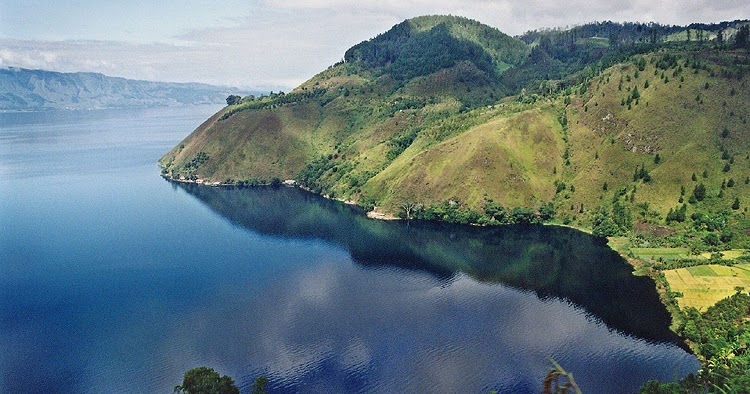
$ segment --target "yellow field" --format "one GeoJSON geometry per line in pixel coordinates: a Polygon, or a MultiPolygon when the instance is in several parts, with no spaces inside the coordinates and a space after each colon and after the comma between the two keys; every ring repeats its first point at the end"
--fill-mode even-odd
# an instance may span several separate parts
{"type": "Polygon", "coordinates": [[[681,292],[684,296],[677,299],[680,308],[693,307],[703,311],[720,300],[735,293],[735,287],[740,286],[750,291],[750,263],[742,263],[731,267],[719,265],[706,265],[663,271],[672,292],[681,292]]]}
{"type": "MultiPolygon", "coordinates": [[[[732,260],[736,259],[743,255],[743,254],[747,253],[747,251],[742,249],[733,249],[731,250],[719,252],[722,254],[722,258],[732,260]]],[[[700,255],[700,256],[706,259],[710,259],[712,254],[711,252],[705,252],[700,255]]]]}

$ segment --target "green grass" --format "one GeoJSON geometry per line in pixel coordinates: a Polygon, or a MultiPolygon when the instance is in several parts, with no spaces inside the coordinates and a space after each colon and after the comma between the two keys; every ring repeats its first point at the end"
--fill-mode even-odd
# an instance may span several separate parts
{"type": "Polygon", "coordinates": [[[720,276],[709,266],[698,266],[694,267],[689,267],[685,269],[692,275],[695,276],[720,276]]]}
{"type": "Polygon", "coordinates": [[[687,259],[703,259],[703,257],[691,255],[688,249],[684,248],[631,248],[630,250],[638,259],[656,261],[660,259],[666,261],[673,261],[687,259]]]}
{"type": "MultiPolygon", "coordinates": [[[[675,42],[679,42],[688,41],[688,36],[687,29],[679,32],[668,35],[665,39],[665,41],[675,42]]],[[[712,40],[716,38],[716,33],[704,30],[700,30],[703,40],[712,40]]],[[[690,41],[698,41],[699,29],[690,29],[690,41]]]]}
{"type": "Polygon", "coordinates": [[[580,39],[576,41],[580,44],[586,44],[590,45],[595,48],[609,48],[609,40],[608,38],[598,37],[590,37],[592,38],[580,39]]]}
{"type": "Polygon", "coordinates": [[[552,198],[554,190],[552,173],[555,166],[560,166],[563,144],[559,125],[550,109],[537,108],[512,115],[501,114],[456,136],[437,143],[432,142],[429,129],[424,132],[426,136],[369,182],[366,189],[377,196],[384,206],[394,208],[409,198],[424,203],[437,203],[454,197],[474,207],[482,207],[484,198],[491,198],[508,206],[534,206],[537,201],[547,201],[552,198]],[[377,191],[391,191],[386,194],[377,191]]]}
{"type": "MultiPolygon", "coordinates": [[[[503,90],[481,78],[481,71],[467,62],[401,84],[386,75],[380,76],[349,63],[336,65],[309,80],[294,92],[325,89],[325,95],[292,103],[269,103],[265,108],[240,111],[225,120],[207,122],[182,142],[184,149],[175,148],[160,161],[178,174],[201,151],[211,158],[193,172],[210,181],[296,177],[306,166],[323,157],[328,157],[326,170],[317,175],[316,191],[345,199],[374,201],[383,213],[398,214],[400,205],[407,201],[429,205],[454,198],[480,211],[488,197],[508,207],[536,207],[553,200],[559,218],[577,227],[590,227],[592,211],[610,204],[618,191],[626,191],[619,199],[637,220],[648,220],[652,226],[664,226],[667,212],[680,206],[680,188],[686,189],[685,202],[697,182],[690,180],[694,172],[707,187],[708,199],[688,206],[686,214],[730,211],[727,228],[733,235],[729,247],[750,247],[749,225],[750,185],[743,182],[750,174],[750,128],[746,125],[750,114],[750,82],[720,76],[726,60],[737,54],[708,51],[682,52],[669,49],[667,53],[678,57],[677,66],[664,70],[656,66],[665,53],[640,55],[602,71],[586,82],[586,93],[577,93],[578,87],[540,97],[536,102],[523,104],[514,99],[497,97],[495,105],[474,105],[503,90]],[[394,142],[413,134],[413,142],[394,158],[394,142]],[[652,181],[633,180],[634,169],[642,165],[651,173],[652,181]],[[641,97],[629,108],[621,103],[637,86],[641,97]],[[722,149],[729,151],[734,162],[727,173],[723,171],[722,149]],[[722,181],[734,178],[735,186],[724,190],[724,198],[717,197],[722,181]],[[649,203],[649,217],[638,217],[636,205],[649,203]],[[736,197],[742,202],[740,210],[729,209],[736,197]],[[645,68],[638,71],[637,59],[645,58],[645,68]],[[698,59],[701,67],[692,69],[692,59],[698,59]],[[730,131],[726,137],[720,136],[724,127],[730,131]],[[562,158],[567,148],[569,164],[562,158]],[[560,182],[567,186],[555,193],[560,182]],[[567,130],[559,121],[567,118],[567,130]],[[662,161],[654,163],[656,152],[662,161]]],[[[632,250],[637,257],[647,260],[675,260],[711,257],[690,255],[684,247],[678,250],[632,250]]],[[[692,228],[690,220],[667,230],[684,237],[671,244],[707,249],[698,243],[706,234],[692,228]]]]}

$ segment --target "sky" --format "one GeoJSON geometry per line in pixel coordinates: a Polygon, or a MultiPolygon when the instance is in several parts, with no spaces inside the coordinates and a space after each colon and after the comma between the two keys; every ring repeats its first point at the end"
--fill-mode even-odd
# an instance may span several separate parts
{"type": "Polygon", "coordinates": [[[403,20],[420,15],[435,14],[461,15],[485,23],[511,35],[519,35],[528,30],[572,26],[589,22],[608,20],[686,25],[695,22],[707,23],[750,18],[750,3],[746,0],[580,0],[555,1],[543,0],[299,0],[237,0],[215,1],[191,0],[141,0],[119,1],[97,0],[0,0],[0,67],[17,67],[67,72],[87,71],[128,78],[172,82],[198,82],[264,90],[289,90],[343,58],[346,49],[385,31],[403,20]]]}

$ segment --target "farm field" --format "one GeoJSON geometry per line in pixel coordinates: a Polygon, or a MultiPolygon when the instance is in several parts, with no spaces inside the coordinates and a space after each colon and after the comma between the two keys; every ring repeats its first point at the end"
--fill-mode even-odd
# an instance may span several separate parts
{"type": "Polygon", "coordinates": [[[651,260],[656,261],[660,259],[660,258],[665,261],[672,260],[711,258],[709,253],[708,257],[691,255],[689,249],[685,248],[631,248],[632,253],[638,258],[642,260],[651,260]]]}
{"type": "Polygon", "coordinates": [[[750,263],[744,263],[733,266],[713,265],[704,265],[663,271],[672,292],[680,292],[684,296],[676,298],[681,309],[688,307],[694,307],[701,311],[705,311],[708,307],[713,305],[720,300],[735,293],[738,286],[750,290],[750,263]]]}

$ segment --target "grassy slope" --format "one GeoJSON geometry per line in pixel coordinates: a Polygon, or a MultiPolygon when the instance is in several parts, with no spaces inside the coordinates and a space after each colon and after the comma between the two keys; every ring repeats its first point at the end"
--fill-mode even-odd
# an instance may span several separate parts
{"type": "Polygon", "coordinates": [[[369,182],[364,190],[375,196],[381,207],[387,210],[396,210],[399,205],[405,202],[437,203],[454,197],[474,207],[481,207],[486,197],[510,206],[536,206],[551,199],[554,189],[552,174],[554,167],[560,165],[563,146],[560,127],[550,106],[522,111],[509,116],[501,112],[487,121],[445,141],[436,142],[427,129],[424,137],[413,145],[388,167],[369,182]]]}
{"type": "MultiPolygon", "coordinates": [[[[680,76],[673,77],[674,69],[660,70],[650,61],[638,78],[634,77],[636,66],[631,63],[613,66],[591,82],[589,91],[568,108],[571,133],[572,152],[571,166],[565,170],[566,177],[576,188],[576,192],[571,194],[571,203],[592,207],[611,199],[613,192],[622,188],[637,188],[634,203],[648,202],[651,209],[658,211],[662,220],[669,209],[678,206],[681,185],[686,189],[685,202],[698,181],[705,183],[710,197],[697,206],[713,209],[728,209],[736,196],[741,199],[743,208],[749,204],[750,186],[743,182],[750,174],[750,162],[746,156],[750,151],[750,130],[746,123],[750,110],[747,99],[750,95],[746,79],[739,81],[710,75],[710,71],[699,70],[697,74],[691,69],[684,68],[680,76]],[[651,183],[633,182],[634,169],[643,163],[654,179],[651,183]],[[632,104],[630,110],[620,102],[637,85],[641,96],[638,105],[632,104]],[[721,159],[721,146],[726,147],[735,158],[728,173],[722,171],[727,161],[721,159]],[[716,199],[723,179],[735,179],[735,187],[725,189],[723,199],[716,199]],[[725,126],[731,131],[727,139],[719,136],[725,126]],[[670,77],[666,84],[660,77],[662,70],[670,77]],[[657,152],[662,162],[655,164],[654,159],[657,152]],[[690,180],[693,173],[698,174],[697,182],[690,180]],[[623,90],[618,89],[621,76],[623,80],[623,90]],[[701,177],[704,170],[708,172],[708,178],[701,177]],[[645,80],[649,80],[649,88],[644,88],[645,80]],[[609,191],[602,190],[606,181],[609,191]],[[600,159],[595,158],[598,150],[600,159]],[[626,82],[629,74],[631,82],[626,82]]],[[[711,64],[710,69],[718,73],[718,66],[711,64]]],[[[660,55],[651,55],[648,60],[654,59],[660,55]]],[[[688,216],[694,211],[691,206],[688,216]]]]}
{"type": "MultiPolygon", "coordinates": [[[[696,73],[684,63],[691,55],[681,54],[682,73],[655,67],[660,54],[648,55],[646,68],[635,77],[636,65],[630,62],[613,66],[591,80],[585,94],[571,96],[571,105],[564,106],[562,97],[527,105],[507,103],[459,114],[460,95],[487,95],[479,72],[466,63],[417,79],[399,88],[385,76],[375,77],[346,69],[346,65],[335,66],[302,85],[297,91],[322,87],[328,88],[326,103],[316,99],[264,109],[243,111],[219,122],[216,115],[187,138],[181,151],[177,146],[161,160],[177,169],[203,150],[211,159],[197,171],[208,180],[294,178],[307,162],[331,154],[330,168],[321,175],[322,191],[347,199],[372,198],[387,212],[396,213],[403,202],[435,203],[454,197],[480,210],[486,196],[509,206],[535,207],[554,198],[560,216],[569,216],[580,226],[587,226],[590,209],[610,202],[615,191],[638,189],[630,207],[639,219],[635,204],[648,202],[652,221],[662,224],[667,211],[678,206],[681,185],[686,189],[685,201],[696,183],[690,180],[693,173],[707,186],[709,198],[695,206],[705,211],[728,209],[737,196],[742,202],[741,214],[749,203],[750,187],[744,181],[750,174],[750,131],[746,123],[750,113],[746,99],[750,94],[747,81],[718,77],[719,66],[712,64],[696,73]],[[415,142],[391,162],[386,158],[394,139],[405,135],[415,130],[415,142]],[[633,181],[633,170],[642,163],[651,174],[653,182],[633,181]],[[407,98],[431,98],[424,107],[396,109],[407,98]],[[720,159],[722,145],[735,157],[729,173],[722,170],[727,161],[720,159]],[[641,95],[637,105],[620,105],[636,85],[641,95]],[[568,118],[568,143],[563,140],[564,132],[557,118],[564,112],[568,118]],[[723,180],[734,179],[734,187],[725,189],[723,199],[716,198],[723,180]],[[555,182],[565,182],[569,188],[555,196],[555,182]],[[565,165],[562,156],[566,146],[570,149],[570,165],[565,165]],[[725,126],[731,132],[725,139],[719,135],[725,126]],[[659,164],[653,163],[656,152],[662,157],[659,164]],[[669,83],[660,78],[662,71],[669,79],[669,83]]],[[[745,218],[742,214],[731,218],[737,226],[745,218]]]]}

